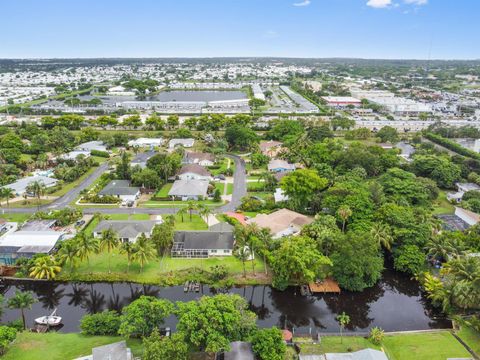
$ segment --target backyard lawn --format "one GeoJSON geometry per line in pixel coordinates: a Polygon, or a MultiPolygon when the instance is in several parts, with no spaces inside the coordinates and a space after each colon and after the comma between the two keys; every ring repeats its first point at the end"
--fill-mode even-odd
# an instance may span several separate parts
{"type": "Polygon", "coordinates": [[[480,333],[469,327],[465,326],[462,325],[461,330],[457,332],[457,336],[459,336],[476,354],[480,356],[480,333]]]}
{"type": "Polygon", "coordinates": [[[154,195],[157,197],[168,197],[168,194],[173,184],[174,183],[168,183],[164,185],[163,185],[161,189],[154,195]]]}
{"type": "Polygon", "coordinates": [[[467,351],[454,337],[449,331],[438,331],[440,332],[410,334],[391,336],[386,336],[383,342],[383,346],[390,360],[407,360],[411,359],[422,360],[443,360],[449,358],[470,358],[471,356],[467,351]]]}
{"type": "MultiPolygon", "coordinates": [[[[121,337],[107,336],[85,336],[75,333],[64,334],[60,333],[52,332],[42,334],[27,332],[17,334],[17,338],[6,354],[1,357],[5,360],[42,360],[46,359],[53,360],[59,360],[72,359],[86,355],[90,355],[93,347],[100,346],[123,340],[121,337]]],[[[127,344],[132,350],[135,356],[142,356],[142,346],[140,340],[132,340],[128,339],[127,344]]]]}
{"type": "Polygon", "coordinates": [[[320,344],[305,343],[300,345],[301,350],[301,354],[318,354],[340,352],[347,352],[356,351],[367,348],[371,348],[379,350],[383,349],[390,360],[444,360],[448,358],[470,358],[470,354],[466,350],[454,337],[449,331],[416,333],[385,336],[381,346],[376,346],[367,339],[363,337],[355,336],[344,336],[342,341],[340,337],[336,336],[322,336],[320,344]]]}
{"type": "MultiPolygon", "coordinates": [[[[78,267],[71,272],[68,266],[59,275],[59,280],[99,280],[106,279],[120,281],[128,281],[141,283],[160,284],[182,284],[185,280],[190,279],[198,278],[202,270],[209,272],[211,267],[217,265],[224,265],[227,269],[230,276],[236,276],[241,282],[243,271],[243,263],[234,256],[219,258],[197,259],[173,259],[169,257],[157,258],[146,264],[142,272],[138,263],[133,263],[127,273],[127,256],[116,250],[110,253],[104,252],[99,254],[95,254],[90,257],[89,262],[85,261],[79,263],[78,267]]],[[[264,266],[261,258],[255,259],[255,270],[259,275],[263,275],[264,266]]],[[[247,275],[252,275],[252,265],[251,261],[246,261],[246,268],[247,275]]]]}
{"type": "Polygon", "coordinates": [[[25,221],[29,219],[32,215],[33,214],[23,213],[7,213],[3,214],[0,214],[0,218],[9,221],[14,222],[18,222],[20,223],[25,221]]]}
{"type": "Polygon", "coordinates": [[[439,195],[437,200],[434,201],[434,205],[433,214],[437,215],[446,214],[453,214],[455,210],[454,205],[453,205],[447,200],[445,191],[440,191],[439,195]]]}

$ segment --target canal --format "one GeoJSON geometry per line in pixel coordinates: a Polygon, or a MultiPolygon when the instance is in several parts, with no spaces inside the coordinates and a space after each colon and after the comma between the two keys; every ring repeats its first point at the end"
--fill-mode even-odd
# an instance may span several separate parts
{"type": "MultiPolygon", "coordinates": [[[[282,292],[267,286],[256,286],[234,287],[227,291],[243,296],[248,301],[250,308],[258,315],[258,326],[263,327],[277,326],[281,328],[294,328],[297,333],[338,332],[336,316],[344,311],[350,316],[351,322],[347,327],[347,331],[365,331],[374,326],[378,326],[387,331],[420,330],[451,327],[451,323],[432,307],[421,291],[418,283],[399,273],[389,270],[385,270],[382,278],[377,285],[360,293],[345,292],[333,295],[324,294],[307,297],[300,296],[298,288],[292,287],[282,292]]],[[[161,287],[128,283],[72,283],[17,281],[4,281],[0,287],[6,299],[12,296],[16,289],[33,291],[38,301],[26,314],[28,324],[32,327],[34,318],[48,314],[56,307],[58,315],[62,316],[64,325],[59,331],[64,332],[79,332],[79,322],[84,314],[97,312],[108,309],[120,311],[123,307],[144,294],[175,301],[186,301],[193,300],[203,295],[214,295],[216,291],[204,285],[201,293],[184,293],[183,286],[161,287]]],[[[20,318],[20,310],[6,309],[2,318],[3,323],[20,318]]],[[[175,319],[172,315],[167,321],[166,325],[175,328],[175,319]]]]}

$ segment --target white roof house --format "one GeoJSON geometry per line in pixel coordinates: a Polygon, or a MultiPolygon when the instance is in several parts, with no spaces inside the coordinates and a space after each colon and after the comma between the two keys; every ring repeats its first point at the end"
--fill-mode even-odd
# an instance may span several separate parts
{"type": "Polygon", "coordinates": [[[196,200],[201,197],[206,197],[208,189],[209,183],[208,181],[198,180],[188,179],[190,180],[176,180],[173,184],[168,194],[169,196],[182,198],[182,200],[189,200],[191,199],[196,200]]]}
{"type": "Polygon", "coordinates": [[[76,160],[79,155],[82,155],[87,158],[91,156],[90,151],[79,150],[75,150],[60,156],[60,158],[67,160],[76,160]]]}
{"type": "Polygon", "coordinates": [[[195,140],[191,138],[187,138],[185,139],[171,139],[169,142],[169,148],[175,148],[175,147],[180,145],[188,148],[193,147],[195,140]]]}
{"type": "Polygon", "coordinates": [[[20,196],[25,193],[28,186],[33,182],[37,181],[43,183],[47,188],[55,186],[58,182],[58,180],[54,178],[45,176],[30,176],[18,180],[15,182],[4,186],[1,188],[9,188],[13,190],[16,196],[20,196]]]}
{"type": "Polygon", "coordinates": [[[37,231],[22,230],[14,232],[8,233],[4,236],[0,238],[0,263],[8,264],[8,265],[12,264],[20,257],[31,257],[36,254],[49,254],[64,235],[64,233],[50,230],[37,231]]]}
{"type": "Polygon", "coordinates": [[[480,215],[468,210],[459,207],[455,207],[455,215],[466,223],[471,226],[476,225],[479,221],[480,223],[480,215]]]}
{"type": "Polygon", "coordinates": [[[134,140],[130,140],[128,143],[129,146],[144,147],[149,147],[160,146],[163,144],[164,140],[163,138],[139,138],[134,140]]]}

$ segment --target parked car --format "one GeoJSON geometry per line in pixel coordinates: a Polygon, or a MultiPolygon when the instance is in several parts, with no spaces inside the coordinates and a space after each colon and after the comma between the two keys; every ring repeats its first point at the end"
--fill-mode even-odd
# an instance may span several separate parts
{"type": "Polygon", "coordinates": [[[131,200],[126,203],[127,207],[133,207],[134,203],[135,202],[131,200]]]}
{"type": "Polygon", "coordinates": [[[226,179],[225,175],[221,174],[218,175],[213,178],[216,180],[220,180],[224,181],[226,179]]]}
{"type": "Polygon", "coordinates": [[[85,220],[81,219],[82,220],[78,220],[75,224],[75,226],[80,227],[78,226],[83,226],[85,224],[85,220]]]}

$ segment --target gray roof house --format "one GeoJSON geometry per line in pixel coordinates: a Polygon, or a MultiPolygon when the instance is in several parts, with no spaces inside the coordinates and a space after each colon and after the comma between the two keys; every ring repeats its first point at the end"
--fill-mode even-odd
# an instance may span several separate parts
{"type": "Polygon", "coordinates": [[[198,180],[203,180],[207,181],[211,180],[212,175],[211,174],[211,173],[202,166],[197,164],[185,164],[187,165],[183,165],[181,169],[177,172],[177,176],[179,179],[186,180],[191,180],[189,179],[198,180]]]}
{"type": "Polygon", "coordinates": [[[135,200],[140,194],[140,189],[137,187],[130,187],[130,180],[111,180],[99,193],[100,196],[116,196],[123,200],[135,200]]]}
{"type": "Polygon", "coordinates": [[[202,166],[211,166],[213,165],[215,161],[215,157],[214,155],[210,153],[194,152],[186,152],[182,161],[182,163],[187,164],[198,164],[202,166]]]}
{"type": "Polygon", "coordinates": [[[150,151],[146,152],[138,153],[131,162],[130,164],[132,167],[136,166],[140,166],[142,169],[145,168],[148,160],[155,155],[156,155],[156,152],[154,151],[150,151]]]}
{"type": "MultiPolygon", "coordinates": [[[[376,350],[368,348],[354,352],[348,353],[326,353],[325,356],[326,360],[388,360],[388,358],[383,351],[376,350]]],[[[299,358],[302,359],[302,357],[299,358]]]]}
{"type": "Polygon", "coordinates": [[[137,220],[128,221],[120,220],[102,220],[96,227],[93,232],[94,237],[100,237],[104,230],[111,229],[116,232],[121,241],[126,242],[136,242],[139,236],[143,233],[148,237],[150,237],[152,233],[153,229],[157,224],[161,224],[162,221],[158,221],[144,220],[141,221],[137,220]]]}
{"type": "Polygon", "coordinates": [[[174,198],[180,198],[183,200],[198,200],[200,197],[205,198],[207,194],[209,183],[210,182],[202,180],[188,179],[184,180],[180,179],[175,181],[172,186],[168,194],[170,196],[174,198]]]}
{"type": "Polygon", "coordinates": [[[54,187],[58,182],[58,180],[54,178],[45,176],[30,176],[18,180],[15,182],[4,186],[1,188],[9,188],[13,190],[16,196],[20,196],[24,194],[29,184],[37,181],[44,184],[46,188],[54,187]]]}
{"type": "Polygon", "coordinates": [[[176,231],[174,237],[174,243],[171,252],[171,257],[184,258],[205,258],[219,256],[232,256],[235,241],[234,236],[233,227],[226,223],[220,223],[210,227],[208,231],[176,231]]]}
{"type": "Polygon", "coordinates": [[[74,149],[79,150],[88,151],[90,152],[93,150],[106,152],[107,150],[107,148],[102,141],[91,141],[89,142],[83,143],[79,145],[74,149]]]}
{"type": "Polygon", "coordinates": [[[133,356],[130,348],[128,348],[125,341],[118,342],[93,348],[92,351],[92,355],[81,357],[74,360],[133,360],[133,356]]]}
{"type": "Polygon", "coordinates": [[[171,139],[169,142],[169,148],[173,149],[174,148],[177,146],[181,146],[186,147],[188,148],[193,147],[195,140],[192,138],[187,138],[185,139],[171,139]]]}

